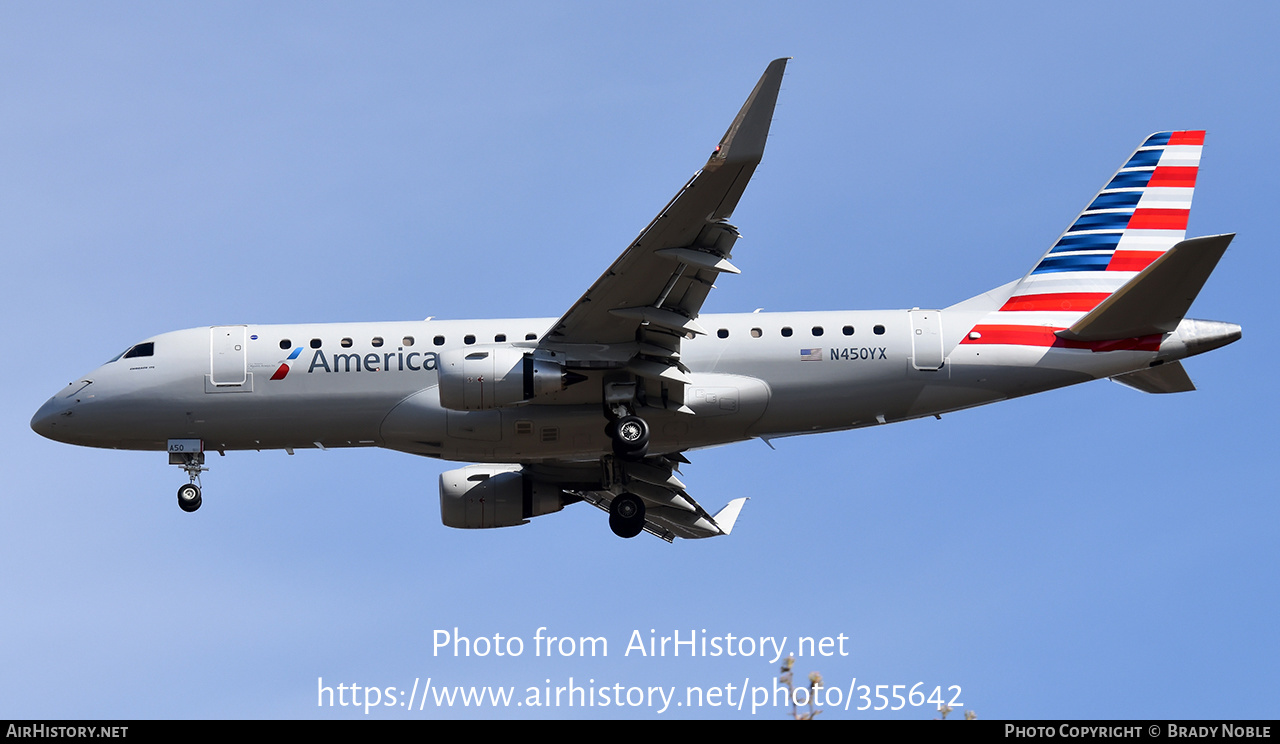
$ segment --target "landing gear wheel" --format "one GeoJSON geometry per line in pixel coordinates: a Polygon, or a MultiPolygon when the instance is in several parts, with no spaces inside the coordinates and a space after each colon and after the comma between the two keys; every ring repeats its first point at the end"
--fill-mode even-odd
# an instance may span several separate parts
{"type": "Polygon", "coordinates": [[[643,459],[646,454],[650,436],[649,428],[646,422],[638,416],[630,415],[622,417],[608,427],[608,432],[612,440],[615,454],[633,460],[643,459]]]}
{"type": "Polygon", "coordinates": [[[618,537],[631,538],[640,534],[643,530],[645,522],[645,507],[643,501],[638,497],[632,494],[622,494],[614,498],[610,506],[609,524],[611,529],[618,537]]]}
{"type": "Polygon", "coordinates": [[[201,490],[196,484],[188,484],[180,487],[177,492],[177,496],[179,507],[185,512],[195,512],[202,504],[201,490]]]}

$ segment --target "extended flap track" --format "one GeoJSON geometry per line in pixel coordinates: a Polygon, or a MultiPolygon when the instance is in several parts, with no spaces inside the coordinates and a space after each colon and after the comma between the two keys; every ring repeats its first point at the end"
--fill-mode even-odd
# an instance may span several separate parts
{"type": "Polygon", "coordinates": [[[731,250],[740,235],[734,226],[724,221],[706,224],[689,246],[658,249],[655,253],[676,263],[676,268],[652,306],[617,308],[609,311],[616,316],[642,321],[637,332],[638,354],[626,364],[628,371],[651,382],[650,388],[662,390],[662,403],[673,402],[679,407],[683,407],[685,386],[690,383],[689,370],[680,360],[680,341],[695,335],[705,335],[706,331],[696,320],[705,299],[719,273],[741,273],[730,261],[731,250]]]}

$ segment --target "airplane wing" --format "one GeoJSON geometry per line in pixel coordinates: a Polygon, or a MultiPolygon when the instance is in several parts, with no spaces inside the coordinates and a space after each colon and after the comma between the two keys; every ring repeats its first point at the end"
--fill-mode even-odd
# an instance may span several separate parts
{"type": "Polygon", "coordinates": [[[608,471],[602,481],[609,484],[606,489],[598,479],[600,463],[551,463],[543,465],[526,465],[524,469],[541,478],[560,481],[564,490],[607,512],[615,497],[624,492],[641,496],[646,502],[644,530],[671,543],[675,538],[694,539],[730,534],[747,498],[734,499],[714,515],[706,511],[688,492],[676,474],[679,464],[689,462],[679,453],[646,457],[640,461],[609,460],[602,464],[608,471]]]}
{"type": "MultiPolygon", "coordinates": [[[[629,373],[636,382],[636,399],[645,405],[683,410],[688,371],[680,362],[681,339],[705,332],[697,322],[701,307],[720,273],[740,273],[729,261],[738,230],[727,222],[762,157],[787,59],[771,62],[708,160],[603,274],[539,340],[534,354],[551,356],[569,368],[615,369],[629,373]]],[[[545,481],[560,483],[563,491],[606,511],[624,493],[644,500],[644,530],[669,542],[676,537],[701,538],[729,534],[746,499],[735,499],[713,516],[691,497],[675,473],[680,463],[688,463],[681,453],[666,453],[637,460],[614,457],[595,462],[558,462],[526,463],[523,468],[545,481]]]]}
{"type": "Polygon", "coordinates": [[[763,154],[786,62],[785,58],[771,62],[710,158],[581,298],[539,339],[538,350],[562,355],[571,366],[576,361],[624,368],[649,381],[650,401],[657,400],[660,385],[662,400],[682,405],[687,370],[679,362],[680,340],[688,334],[705,333],[696,320],[706,297],[720,272],[739,273],[728,259],[739,232],[727,222],[763,154]]]}

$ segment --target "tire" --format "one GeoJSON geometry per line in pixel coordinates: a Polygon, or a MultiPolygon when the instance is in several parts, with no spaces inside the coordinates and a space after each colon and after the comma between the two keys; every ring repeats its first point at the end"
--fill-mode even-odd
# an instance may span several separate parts
{"type": "Polygon", "coordinates": [[[193,484],[187,484],[182,486],[178,490],[177,495],[179,507],[185,512],[194,512],[199,509],[202,503],[201,491],[199,487],[193,484]]]}
{"type": "Polygon", "coordinates": [[[612,531],[619,537],[630,538],[637,536],[642,532],[645,524],[645,509],[644,502],[638,497],[631,494],[622,494],[614,498],[610,506],[609,524],[612,531]]]}
{"type": "Polygon", "coordinates": [[[609,426],[609,430],[615,454],[635,458],[643,457],[646,452],[650,437],[650,431],[646,422],[638,416],[624,416],[609,426]]]}

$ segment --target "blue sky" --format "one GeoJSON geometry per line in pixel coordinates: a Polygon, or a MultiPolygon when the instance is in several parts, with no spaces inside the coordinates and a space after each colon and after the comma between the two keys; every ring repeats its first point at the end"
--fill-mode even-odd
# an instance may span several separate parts
{"type": "MultiPolygon", "coordinates": [[[[363,709],[317,706],[317,682],[406,690],[414,684],[536,687],[591,684],[597,687],[771,685],[777,666],[759,658],[641,658],[623,653],[633,630],[782,638],[847,636],[849,655],[799,660],[797,672],[821,671],[829,685],[961,686],[960,702],[985,718],[1266,718],[1278,691],[1276,490],[1273,484],[1276,338],[1270,324],[1275,231],[1276,10],[1263,4],[1211,10],[1191,3],[894,5],[725,3],[297,4],[6,4],[0,8],[0,302],[10,322],[1,432],[0,711],[19,718],[366,717],[363,709]],[[32,412],[61,386],[138,340],[166,330],[216,324],[560,315],[704,161],[769,59],[792,55],[766,157],[737,211],[739,276],[722,278],[705,311],[943,307],[1022,275],[1147,133],[1171,129],[1208,129],[1190,234],[1239,233],[1191,314],[1244,325],[1243,341],[1185,365],[1201,390],[1177,396],[1146,396],[1104,381],[922,422],[696,452],[683,480],[709,509],[742,495],[752,497],[731,538],[678,543],[614,538],[602,513],[581,504],[515,529],[458,532],[440,525],[436,481],[448,464],[383,451],[230,453],[212,460],[200,513],[181,514],[172,495],[184,478],[159,454],[79,449],[40,439],[27,426],[32,412]],[[433,656],[434,630],[522,637],[528,651],[518,658],[433,656]],[[531,641],[541,626],[554,636],[605,636],[607,658],[534,658],[531,641]]],[[[379,708],[367,717],[753,717],[723,707],[379,708]]],[[[931,706],[877,713],[829,708],[822,716],[931,718],[931,706]]]]}

